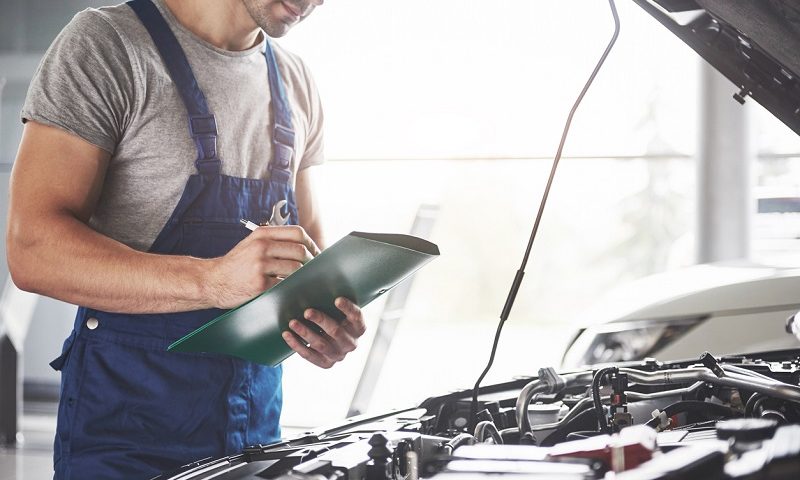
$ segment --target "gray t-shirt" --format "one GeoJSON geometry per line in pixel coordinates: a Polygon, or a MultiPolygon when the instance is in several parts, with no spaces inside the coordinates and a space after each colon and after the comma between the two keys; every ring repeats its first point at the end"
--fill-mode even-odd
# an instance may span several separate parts
{"type": "MultiPolygon", "coordinates": [[[[189,176],[195,173],[196,148],[189,134],[187,112],[160,56],[146,29],[128,6],[124,4],[79,12],[51,45],[34,76],[21,114],[23,122],[30,120],[61,128],[111,153],[111,157],[98,206],[90,221],[91,228],[138,250],[148,250],[177,204],[189,176]]],[[[222,50],[202,40],[181,25],[161,0],[154,0],[182,46],[218,124],[218,149],[223,175],[268,179],[267,167],[271,157],[271,103],[263,44],[241,52],[222,50]]],[[[309,72],[299,58],[273,43],[273,47],[291,106],[296,134],[293,171],[323,162],[322,111],[318,95],[309,72]]]]}

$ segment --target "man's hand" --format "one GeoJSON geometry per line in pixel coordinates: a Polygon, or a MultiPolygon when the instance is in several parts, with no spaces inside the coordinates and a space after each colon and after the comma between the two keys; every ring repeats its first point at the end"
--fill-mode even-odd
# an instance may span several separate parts
{"type": "Polygon", "coordinates": [[[292,332],[283,332],[283,338],[287,344],[303,358],[315,365],[327,369],[345,358],[346,354],[356,349],[358,338],[364,334],[366,328],[360,308],[349,300],[341,297],[336,299],[335,306],[345,314],[346,318],[342,321],[338,321],[317,310],[307,309],[304,313],[305,318],[321,328],[322,333],[318,333],[294,318],[288,323],[292,332]],[[304,345],[298,337],[305,341],[304,345]]]}
{"type": "Polygon", "coordinates": [[[298,269],[305,263],[320,253],[320,249],[301,226],[270,226],[256,229],[224,256],[214,259],[206,284],[206,288],[219,308],[233,308],[262,293],[298,269]]]}

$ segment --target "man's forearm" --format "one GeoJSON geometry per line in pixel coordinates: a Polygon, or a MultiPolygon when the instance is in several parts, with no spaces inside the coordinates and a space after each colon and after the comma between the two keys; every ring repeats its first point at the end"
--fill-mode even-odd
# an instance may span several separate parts
{"type": "Polygon", "coordinates": [[[106,311],[125,313],[163,313],[196,310],[216,306],[212,291],[207,288],[206,276],[213,261],[185,256],[159,255],[140,252],[96,232],[76,218],[66,213],[23,223],[11,216],[7,244],[9,269],[14,281],[21,289],[52,297],[66,302],[106,311]]]}
{"type": "MultiPolygon", "coordinates": [[[[157,255],[137,251],[91,229],[88,222],[101,196],[110,157],[109,153],[81,139],[54,127],[27,122],[9,184],[9,211],[7,233],[7,258],[12,279],[20,288],[91,308],[122,313],[164,313],[188,311],[212,307],[231,308],[239,305],[270,288],[295,271],[320,251],[300,226],[282,226],[258,228],[222,257],[202,259],[176,255],[157,255]]],[[[300,217],[307,218],[301,208],[300,217]]]]}

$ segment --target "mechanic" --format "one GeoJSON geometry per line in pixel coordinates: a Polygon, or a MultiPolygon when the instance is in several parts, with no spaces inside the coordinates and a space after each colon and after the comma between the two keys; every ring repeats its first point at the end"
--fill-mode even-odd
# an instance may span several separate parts
{"type": "MultiPolygon", "coordinates": [[[[190,331],[269,288],[317,254],[323,243],[319,209],[312,190],[314,166],[322,163],[322,113],[316,88],[303,62],[268,39],[282,36],[324,0],[135,0],[125,4],[77,13],[50,47],[32,81],[22,113],[24,133],[12,174],[7,249],[11,277],[20,288],[81,306],[61,356],[50,365],[63,373],[54,456],[55,478],[148,478],[200,458],[238,453],[247,445],[273,442],[280,438],[281,370],[221,355],[168,353],[165,347],[190,331]],[[273,223],[249,233],[239,219],[273,223]]],[[[360,308],[342,297],[335,302],[346,318],[341,324],[319,311],[307,310],[304,317],[321,328],[320,334],[293,319],[283,339],[309,362],[327,369],[354,349],[365,328],[360,308]]]]}

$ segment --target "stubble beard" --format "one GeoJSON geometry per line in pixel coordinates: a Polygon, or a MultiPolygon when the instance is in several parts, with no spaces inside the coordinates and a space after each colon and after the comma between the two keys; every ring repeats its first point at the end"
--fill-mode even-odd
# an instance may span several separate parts
{"type": "MultiPolygon", "coordinates": [[[[251,17],[258,26],[266,32],[270,37],[277,38],[284,36],[291,28],[299,22],[288,23],[277,14],[274,10],[283,8],[281,0],[242,0],[251,17]]],[[[295,0],[294,1],[286,0],[292,7],[296,7],[298,11],[305,11],[308,2],[295,0]]]]}

